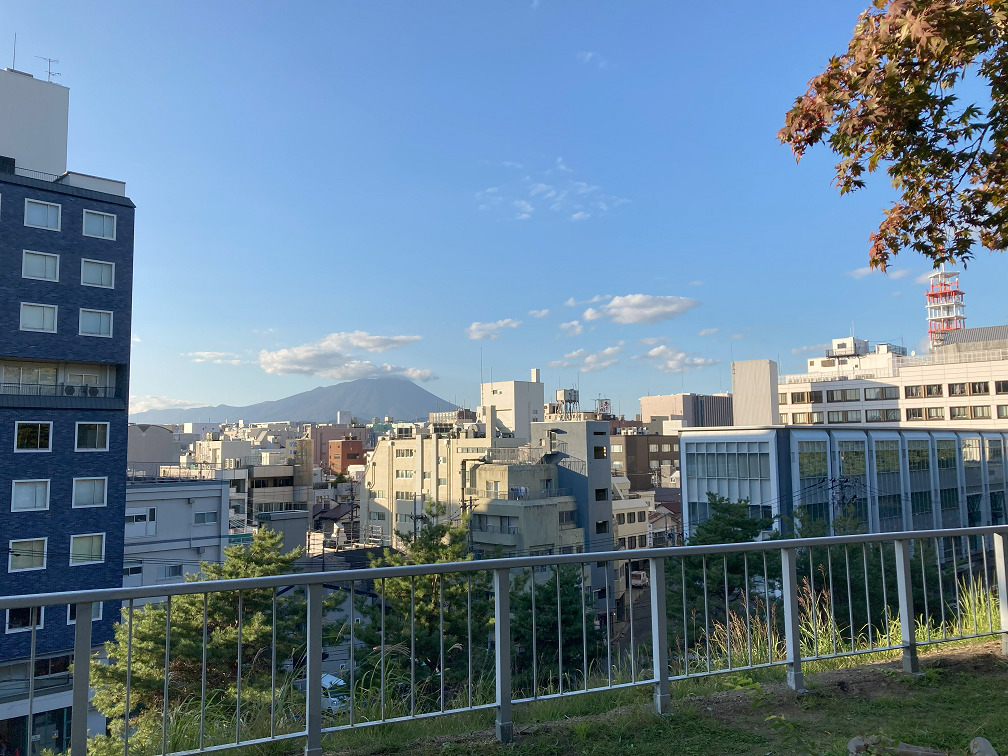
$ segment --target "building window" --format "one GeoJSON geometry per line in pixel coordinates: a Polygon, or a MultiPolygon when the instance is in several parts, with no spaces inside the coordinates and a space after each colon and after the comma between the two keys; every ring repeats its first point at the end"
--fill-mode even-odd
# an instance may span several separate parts
{"type": "Polygon", "coordinates": [[[943,420],[945,415],[944,407],[927,407],[927,420],[943,420]]]}
{"type": "Polygon", "coordinates": [[[779,424],[784,425],[786,425],[788,421],[788,414],[786,413],[779,413],[779,424]]]}
{"type": "Polygon", "coordinates": [[[109,423],[82,423],[78,422],[76,425],[76,442],[75,451],[108,451],[108,435],[109,423]]]}
{"type": "Polygon", "coordinates": [[[394,477],[398,479],[412,479],[414,476],[414,470],[396,469],[395,472],[394,477]]]}
{"type": "Polygon", "coordinates": [[[991,409],[989,405],[981,405],[971,407],[973,419],[991,419],[991,409]]]}
{"type": "Polygon", "coordinates": [[[25,199],[24,225],[29,227],[59,231],[61,226],[61,205],[34,200],[25,199]]]}
{"type": "MultiPolygon", "coordinates": [[[[92,621],[100,621],[102,617],[103,602],[93,602],[91,614],[92,616],[92,621]]],[[[68,607],[68,625],[72,625],[76,623],[77,606],[71,603],[68,607]]]]}
{"type": "Polygon", "coordinates": [[[779,404],[787,404],[787,393],[778,393],[779,404]]]}
{"type": "Polygon", "coordinates": [[[15,451],[30,452],[51,451],[51,422],[16,422],[15,445],[15,451]]]}
{"type": "Polygon", "coordinates": [[[612,444],[610,448],[613,453],[621,453],[623,452],[623,448],[622,444],[612,444]]]}
{"type": "Polygon", "coordinates": [[[882,410],[879,410],[870,409],[865,411],[865,418],[866,422],[883,422],[882,410]]]}
{"type": "Polygon", "coordinates": [[[131,538],[156,535],[157,529],[156,507],[136,509],[130,508],[125,510],[125,538],[131,538]]]}
{"type": "Polygon", "coordinates": [[[76,566],[104,562],[105,533],[97,533],[95,534],[71,535],[70,542],[70,566],[76,566]]]}
{"type": "Polygon", "coordinates": [[[44,626],[44,608],[40,607],[34,608],[25,607],[7,610],[6,615],[6,633],[23,632],[32,630],[32,618],[35,618],[35,627],[41,630],[44,626]]]}
{"type": "Polygon", "coordinates": [[[114,263],[87,259],[83,259],[81,265],[81,285],[88,286],[106,288],[114,288],[114,271],[115,267],[114,263]]]}
{"type": "Polygon", "coordinates": [[[632,524],[636,522],[636,512],[628,512],[626,516],[626,520],[628,524],[632,524]]]}
{"type": "Polygon", "coordinates": [[[861,393],[859,389],[837,389],[835,390],[827,390],[827,402],[838,402],[859,401],[861,398],[861,393]]]}
{"type": "Polygon", "coordinates": [[[1008,405],[997,405],[997,419],[1008,419],[1008,405]]]}
{"type": "Polygon", "coordinates": [[[1008,394],[1008,380],[999,380],[995,382],[995,394],[1008,394]]]}
{"type": "Polygon", "coordinates": [[[614,516],[616,517],[616,521],[618,525],[623,525],[626,521],[626,517],[624,513],[618,513],[614,516]]]}
{"type": "Polygon", "coordinates": [[[607,501],[609,497],[609,488],[599,488],[595,490],[595,501],[607,501]]]}
{"type": "Polygon", "coordinates": [[[9,541],[9,556],[8,571],[13,572],[41,570],[46,568],[46,554],[47,538],[15,540],[9,541]]]}
{"type": "Polygon", "coordinates": [[[658,444],[649,444],[649,452],[652,453],[657,453],[658,451],[658,444]]]}
{"type": "Polygon", "coordinates": [[[116,215],[104,213],[88,210],[83,210],[83,234],[90,237],[106,239],[115,241],[116,236],[116,215]]]}
{"type": "Polygon", "coordinates": [[[886,386],[884,387],[873,387],[864,389],[864,397],[866,401],[885,400],[898,399],[898,387],[886,386]]]}
{"type": "Polygon", "coordinates": [[[594,459],[607,459],[607,446],[594,446],[593,451],[594,459]]]}
{"type": "Polygon", "coordinates": [[[913,385],[911,386],[904,386],[904,392],[905,398],[922,398],[924,395],[923,390],[923,386],[919,385],[913,385]]]}
{"type": "Polygon", "coordinates": [[[953,406],[948,409],[950,410],[949,415],[950,419],[968,419],[970,416],[970,408],[967,406],[953,406]]]}
{"type": "Polygon", "coordinates": [[[20,330],[50,333],[57,333],[57,306],[42,304],[22,302],[20,312],[20,330]]]}
{"type": "Polygon", "coordinates": [[[970,395],[987,395],[990,393],[989,382],[984,381],[982,382],[970,382],[970,395]]]}
{"type": "Polygon", "coordinates": [[[923,408],[906,408],[906,417],[907,421],[923,420],[923,408]]]}
{"type": "Polygon", "coordinates": [[[664,452],[670,452],[671,450],[671,445],[666,443],[661,445],[661,451],[664,452]]]}
{"type": "Polygon", "coordinates": [[[943,388],[942,384],[929,384],[925,386],[925,396],[928,398],[943,397],[943,388]]]}
{"type": "Polygon", "coordinates": [[[59,255],[24,250],[22,261],[22,278],[57,282],[59,279],[59,255]]]}
{"type": "Polygon", "coordinates": [[[75,478],[73,482],[72,508],[101,507],[106,505],[107,478],[102,477],[98,478],[75,478]]]}
{"type": "Polygon", "coordinates": [[[600,521],[596,521],[595,526],[595,534],[605,534],[609,532],[609,520],[602,520],[600,521]]]}
{"type": "Polygon", "coordinates": [[[576,525],[576,510],[559,511],[559,526],[572,525],[570,526],[576,525]]]}
{"type": "Polygon", "coordinates": [[[126,561],[123,567],[123,577],[142,576],[142,563],[126,561]]]}
{"type": "Polygon", "coordinates": [[[196,525],[210,525],[218,523],[218,513],[215,511],[207,511],[205,512],[196,512],[194,523],[196,525]]]}
{"type": "Polygon", "coordinates": [[[409,448],[397,448],[395,451],[395,458],[410,458],[414,456],[414,450],[409,448]]]}
{"type": "Polygon", "coordinates": [[[84,309],[80,309],[79,324],[79,334],[86,336],[112,337],[112,312],[107,311],[84,309]]]}
{"type": "Polygon", "coordinates": [[[172,565],[165,565],[163,572],[163,579],[175,579],[183,577],[184,573],[182,564],[176,564],[172,565]]]}
{"type": "Polygon", "coordinates": [[[850,410],[848,411],[832,411],[828,412],[828,421],[831,423],[861,423],[861,414],[860,410],[850,410]]]}
{"type": "Polygon", "coordinates": [[[16,480],[12,482],[12,490],[11,511],[37,511],[49,509],[49,497],[50,481],[46,479],[38,480],[16,480]]]}
{"type": "Polygon", "coordinates": [[[791,392],[790,397],[792,404],[800,404],[807,403],[807,392],[791,392]]]}
{"type": "Polygon", "coordinates": [[[964,396],[968,394],[967,385],[964,381],[959,383],[952,383],[948,384],[948,392],[949,396],[964,396]]]}

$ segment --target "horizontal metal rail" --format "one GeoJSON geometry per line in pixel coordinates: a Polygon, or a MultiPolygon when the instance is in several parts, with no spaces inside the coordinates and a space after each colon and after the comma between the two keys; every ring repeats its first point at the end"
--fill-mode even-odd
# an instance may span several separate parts
{"type": "MultiPolygon", "coordinates": [[[[120,602],[124,608],[108,665],[124,665],[127,715],[109,728],[123,737],[124,756],[141,731],[161,741],[132,746],[181,756],[305,737],[307,756],[320,756],[322,734],[493,708],[500,740],[512,738],[511,705],[602,691],[651,686],[657,712],[668,710],[671,682],[698,677],[784,668],[790,686],[801,691],[804,672],[874,654],[902,655],[904,670],[917,671],[917,647],[953,640],[999,637],[1008,656],[1008,526],[983,527],[642,549],[370,568],[164,585],[0,597],[0,610],[26,633],[6,636],[28,648],[28,696],[34,702],[37,636],[50,629],[52,607],[76,607],[75,656],[83,660],[92,646],[92,604],[120,602]],[[194,662],[172,656],[202,652],[198,681],[179,681],[194,662]],[[630,580],[642,567],[627,560],[647,561],[647,579],[630,580]],[[199,742],[184,725],[195,720],[198,706],[199,742]],[[152,718],[145,731],[132,724],[138,715],[152,718]],[[150,622],[162,622],[159,637],[150,622]]],[[[86,756],[86,719],[92,664],[76,664],[73,677],[72,756],[86,756]]]]}

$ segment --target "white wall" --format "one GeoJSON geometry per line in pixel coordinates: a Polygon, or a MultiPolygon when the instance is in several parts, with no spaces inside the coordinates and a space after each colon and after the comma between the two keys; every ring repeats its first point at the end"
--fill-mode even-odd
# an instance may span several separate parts
{"type": "Polygon", "coordinates": [[[68,88],[5,69],[0,72],[0,146],[0,155],[14,158],[18,167],[58,175],[66,173],[69,94],[68,88]]]}

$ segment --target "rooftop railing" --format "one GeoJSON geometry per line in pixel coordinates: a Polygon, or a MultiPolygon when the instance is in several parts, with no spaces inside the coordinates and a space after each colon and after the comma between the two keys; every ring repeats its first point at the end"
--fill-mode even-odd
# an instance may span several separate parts
{"type": "Polygon", "coordinates": [[[525,487],[512,487],[507,490],[491,491],[478,488],[464,488],[464,496],[480,499],[521,501],[530,501],[541,500],[559,497],[569,497],[573,495],[571,488],[530,489],[525,487]]]}
{"type": "Polygon", "coordinates": [[[11,383],[0,383],[0,394],[10,394],[26,396],[57,396],[99,398],[112,398],[116,396],[115,386],[80,385],[69,383],[41,384],[11,383]]]}
{"type": "MultiPolygon", "coordinates": [[[[122,617],[108,660],[74,664],[71,755],[86,756],[89,689],[109,715],[108,730],[127,756],[131,749],[180,756],[304,738],[307,756],[320,756],[326,733],[469,711],[494,710],[498,740],[511,741],[513,704],[630,687],[651,688],[656,712],[667,712],[672,681],[772,668],[782,668],[792,690],[804,690],[803,674],[863,654],[900,656],[906,673],[918,672],[918,649],[947,641],[997,637],[1008,654],[1008,526],[1000,526],[634,550],[633,560],[647,560],[646,581],[638,570],[627,588],[627,553],[615,551],[375,568],[140,587],[0,597],[0,608],[21,625],[21,640],[29,674],[29,697],[39,694],[34,674],[38,635],[51,629],[52,620],[36,621],[42,608],[75,606],[77,618],[91,618],[93,602],[104,602],[105,617],[122,605],[122,617]],[[342,595],[343,611],[329,613],[342,595]],[[111,678],[123,688],[104,689],[111,678]]],[[[74,629],[76,659],[88,658],[92,650],[92,622],[79,619],[74,629]]],[[[33,736],[30,716],[25,749],[33,736]]]]}

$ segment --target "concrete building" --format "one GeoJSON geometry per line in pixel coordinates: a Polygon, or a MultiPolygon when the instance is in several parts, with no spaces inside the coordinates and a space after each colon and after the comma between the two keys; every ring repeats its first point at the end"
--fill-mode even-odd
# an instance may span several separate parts
{"type": "Polygon", "coordinates": [[[809,359],[809,373],[782,375],[774,382],[775,364],[768,360],[733,364],[733,386],[737,419],[760,420],[753,425],[779,424],[877,427],[888,425],[998,430],[1008,419],[1008,326],[962,329],[946,335],[950,342],[922,356],[908,355],[903,348],[887,344],[870,345],[859,339],[835,339],[823,358],[809,359]]]}
{"type": "Polygon", "coordinates": [[[328,466],[331,475],[345,475],[350,466],[363,464],[365,460],[363,442],[358,439],[349,437],[342,439],[329,441],[328,466]]]}
{"type": "Polygon", "coordinates": [[[502,381],[482,383],[480,389],[480,406],[494,406],[501,425],[511,433],[521,443],[528,443],[531,437],[531,423],[543,421],[544,399],[544,386],[541,381],[539,369],[532,368],[530,381],[502,381]]]}
{"type": "Polygon", "coordinates": [[[329,441],[350,437],[361,441],[365,449],[372,448],[373,444],[371,429],[363,426],[344,424],[312,424],[307,431],[308,437],[312,440],[313,466],[324,468],[328,461],[328,447],[329,441]]]}
{"type": "Polygon", "coordinates": [[[669,421],[680,427],[703,427],[733,425],[733,413],[732,396],[728,394],[703,395],[688,393],[679,394],[647,396],[640,398],[641,408],[641,419],[645,424],[657,421],[669,421]]]}
{"type": "Polygon", "coordinates": [[[469,467],[469,481],[472,485],[468,490],[471,512],[470,521],[471,547],[477,558],[501,556],[547,555],[557,553],[576,553],[584,550],[584,531],[577,521],[577,503],[570,491],[558,486],[558,466],[530,458],[523,462],[507,463],[475,463],[469,467]]]}
{"type": "Polygon", "coordinates": [[[858,518],[867,533],[1005,523],[1006,470],[1005,449],[1008,433],[1003,427],[986,433],[974,430],[926,427],[813,429],[790,427],[694,429],[684,431],[681,440],[683,467],[684,527],[687,535],[707,517],[707,491],[733,499],[748,498],[753,515],[779,518],[775,527],[788,527],[793,516],[803,509],[808,521],[822,521],[833,535],[835,519],[842,514],[858,518]]]}
{"type": "MultiPolygon", "coordinates": [[[[0,567],[0,593],[6,595],[115,587],[121,585],[130,358],[134,207],[121,182],[66,171],[69,90],[7,68],[0,72],[0,326],[0,532],[8,556],[0,567]]],[[[64,605],[33,612],[9,609],[0,619],[0,740],[26,754],[30,731],[34,746],[66,750],[70,698],[68,675],[75,620],[64,605]],[[28,670],[33,623],[36,628],[35,692],[32,728],[28,728],[28,670]]],[[[118,603],[95,604],[94,645],[110,639],[118,614],[118,603]]]]}
{"type": "Polygon", "coordinates": [[[183,448],[177,439],[179,435],[169,427],[158,425],[130,423],[127,430],[127,461],[131,463],[160,464],[178,464],[183,448]]]}
{"type": "Polygon", "coordinates": [[[224,550],[229,543],[229,486],[225,481],[171,480],[126,484],[125,547],[122,583],[123,587],[183,582],[188,575],[200,574],[200,562],[219,563],[224,560],[224,550]]]}
{"type": "Polygon", "coordinates": [[[625,476],[629,482],[630,490],[635,491],[649,490],[661,485],[661,468],[666,465],[671,471],[679,470],[679,436],[661,434],[643,435],[614,435],[609,438],[612,470],[614,476],[625,476]]]}

